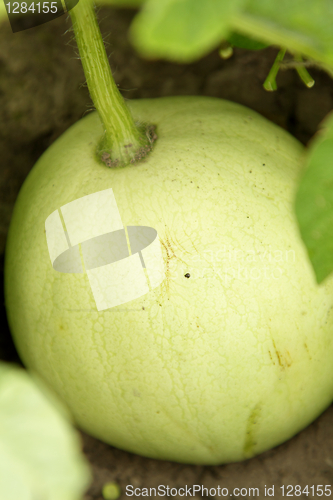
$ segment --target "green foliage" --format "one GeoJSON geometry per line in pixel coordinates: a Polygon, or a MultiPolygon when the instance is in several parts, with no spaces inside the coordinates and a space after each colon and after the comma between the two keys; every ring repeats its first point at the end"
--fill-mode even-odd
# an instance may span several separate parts
{"type": "MultiPolygon", "coordinates": [[[[132,27],[132,39],[137,48],[143,55],[174,60],[181,62],[189,62],[199,58],[219,45],[223,38],[231,39],[231,43],[237,46],[247,48],[262,48],[258,43],[270,44],[286,47],[289,51],[300,53],[321,63],[326,70],[333,71],[333,2],[329,0],[282,0],[277,4],[275,0],[185,0],[146,0],[143,4],[141,10],[134,20],[132,27]],[[257,42],[251,44],[241,37],[246,35],[257,42]]],[[[126,6],[132,0],[108,0],[126,6]]]]}
{"type": "Polygon", "coordinates": [[[185,62],[189,62],[202,56],[218,44],[228,33],[231,19],[244,0],[223,1],[219,0],[147,0],[142,9],[135,19],[132,26],[132,38],[137,48],[148,57],[162,57],[167,59],[185,62]]]}
{"type": "Polygon", "coordinates": [[[78,436],[68,421],[68,417],[64,409],[38,380],[29,376],[25,370],[0,362],[0,498],[4,500],[30,500],[34,499],[63,500],[77,500],[81,499],[90,479],[88,467],[80,451],[80,444],[78,436]]]}
{"type": "Polygon", "coordinates": [[[230,35],[229,35],[227,39],[230,44],[235,47],[251,50],[260,50],[269,46],[267,44],[259,41],[254,39],[255,38],[245,36],[239,33],[234,32],[230,35]]]}
{"type": "Polygon", "coordinates": [[[300,52],[309,57],[333,66],[333,2],[329,0],[278,0],[247,0],[244,8],[239,10],[233,24],[242,31],[256,37],[271,44],[281,45],[291,51],[300,52]]]}
{"type": "Polygon", "coordinates": [[[333,270],[333,156],[333,115],[331,114],[324,124],[324,129],[317,135],[308,151],[308,155],[306,169],[300,183],[296,198],[296,202],[295,207],[302,238],[305,244],[316,275],[317,282],[321,283],[333,270]]]}

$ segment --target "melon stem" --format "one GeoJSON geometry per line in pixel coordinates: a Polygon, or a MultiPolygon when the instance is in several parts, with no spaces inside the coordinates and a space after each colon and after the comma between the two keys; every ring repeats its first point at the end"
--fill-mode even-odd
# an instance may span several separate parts
{"type": "Polygon", "coordinates": [[[138,127],[134,122],[132,115],[119,91],[113,78],[92,0],[80,0],[76,6],[69,12],[72,22],[75,36],[90,96],[102,122],[104,130],[104,134],[99,144],[97,153],[101,161],[111,167],[124,166],[143,158],[151,148],[152,139],[144,126],[138,127]]]}

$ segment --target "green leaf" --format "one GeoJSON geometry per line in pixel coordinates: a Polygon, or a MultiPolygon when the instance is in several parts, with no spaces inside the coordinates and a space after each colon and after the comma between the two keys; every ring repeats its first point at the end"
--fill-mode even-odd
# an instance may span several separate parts
{"type": "Polygon", "coordinates": [[[240,48],[251,50],[260,50],[269,46],[268,44],[259,41],[253,38],[247,37],[239,33],[233,32],[235,33],[233,33],[227,37],[228,42],[233,46],[240,48]]]}
{"type": "Polygon", "coordinates": [[[278,0],[247,0],[246,4],[242,10],[236,13],[232,23],[235,30],[269,43],[284,47],[293,52],[299,52],[308,57],[333,67],[333,0],[278,0]]]}
{"type": "Polygon", "coordinates": [[[78,435],[69,422],[65,410],[59,403],[39,381],[29,376],[25,370],[0,362],[0,498],[4,500],[80,500],[90,480],[89,470],[80,450],[81,446],[78,435]]]}
{"type": "MultiPolygon", "coordinates": [[[[277,45],[316,61],[333,76],[333,0],[327,0],[250,0],[147,0],[132,24],[132,38],[135,45],[142,54],[151,57],[159,57],[181,62],[190,62],[201,57],[217,46],[223,38],[233,37],[232,32],[243,35],[268,45],[277,45]]],[[[242,43],[240,39],[232,41],[236,46],[256,49],[242,43]]]]}
{"type": "Polygon", "coordinates": [[[314,140],[309,150],[307,161],[307,167],[301,180],[296,197],[295,209],[302,238],[305,244],[316,275],[317,282],[320,283],[333,271],[333,114],[330,114],[324,124],[324,128],[320,132],[314,140]]]}
{"type": "Polygon", "coordinates": [[[227,35],[230,19],[245,0],[148,0],[134,20],[131,30],[132,40],[139,51],[146,56],[188,62],[200,57],[212,49],[227,35]]]}

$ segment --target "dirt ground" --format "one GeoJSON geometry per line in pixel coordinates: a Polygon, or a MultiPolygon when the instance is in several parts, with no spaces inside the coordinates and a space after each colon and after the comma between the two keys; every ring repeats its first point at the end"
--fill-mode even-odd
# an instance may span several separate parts
{"type": "MultiPolygon", "coordinates": [[[[0,26],[0,276],[3,282],[3,256],[7,230],[16,196],[22,183],[35,162],[45,149],[71,125],[92,109],[81,67],[70,31],[70,20],[63,16],[47,24],[14,34],[6,23],[0,26]]],[[[314,68],[309,71],[317,82],[312,89],[307,89],[292,68],[278,74],[278,92],[269,93],[262,89],[262,84],[277,53],[276,49],[271,48],[256,52],[236,50],[231,58],[225,61],[221,59],[216,51],[194,64],[182,65],[159,61],[147,61],[139,57],[128,41],[127,31],[134,12],[125,10],[100,9],[99,16],[102,33],[108,43],[107,48],[115,78],[126,99],[175,95],[206,95],[224,98],[246,105],[288,130],[305,144],[314,134],[319,123],[333,107],[333,83],[327,75],[314,68]]],[[[122,489],[121,499],[126,498],[125,486],[154,487],[161,485],[177,488],[196,484],[211,488],[228,488],[230,497],[234,488],[259,488],[260,498],[265,496],[265,487],[275,486],[274,498],[282,498],[281,486],[294,485],[328,485],[333,483],[333,406],[305,430],[286,443],[255,458],[239,463],[213,467],[185,465],[147,459],[116,449],[86,435],[82,435],[85,453],[91,464],[94,480],[84,500],[102,500],[101,489],[106,481],[116,481],[122,489]]],[[[0,359],[20,362],[11,341],[6,319],[1,287],[1,312],[0,359]]],[[[243,490],[242,498],[250,498],[254,493],[243,490]]]]}

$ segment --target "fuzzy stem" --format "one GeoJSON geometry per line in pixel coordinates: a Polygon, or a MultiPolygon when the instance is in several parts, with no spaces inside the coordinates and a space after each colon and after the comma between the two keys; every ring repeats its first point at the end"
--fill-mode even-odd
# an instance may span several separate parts
{"type": "Polygon", "coordinates": [[[90,95],[103,124],[105,132],[98,152],[101,158],[107,158],[111,160],[110,166],[122,166],[130,162],[132,163],[142,148],[149,150],[149,139],[143,131],[136,127],[130,112],[114,81],[98,24],[92,0],[80,0],[76,6],[69,12],[71,17],[75,35],[90,95]]]}

